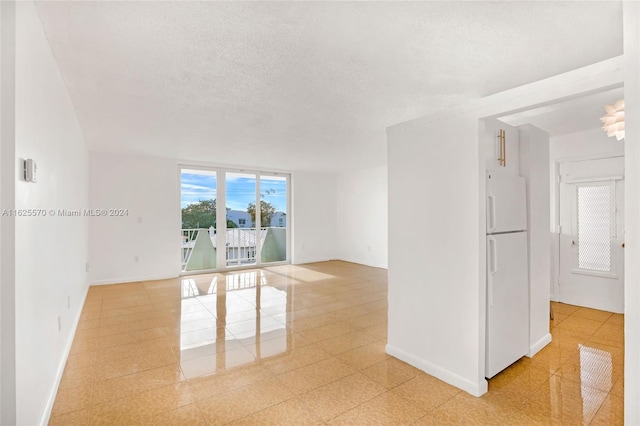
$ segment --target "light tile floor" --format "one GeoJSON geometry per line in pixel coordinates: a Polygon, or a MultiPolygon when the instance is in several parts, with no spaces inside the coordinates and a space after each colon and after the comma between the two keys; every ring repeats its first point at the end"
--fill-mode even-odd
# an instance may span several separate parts
{"type": "Polygon", "coordinates": [[[362,425],[387,423],[404,424],[581,424],[608,425],[623,424],[623,316],[554,302],[555,320],[550,323],[554,341],[531,359],[525,357],[490,381],[488,393],[477,399],[384,353],[387,334],[387,271],[343,262],[326,262],[299,266],[288,265],[255,270],[193,276],[169,280],[94,287],[90,289],[52,413],[50,425],[144,424],[165,425],[226,424],[362,425]]]}

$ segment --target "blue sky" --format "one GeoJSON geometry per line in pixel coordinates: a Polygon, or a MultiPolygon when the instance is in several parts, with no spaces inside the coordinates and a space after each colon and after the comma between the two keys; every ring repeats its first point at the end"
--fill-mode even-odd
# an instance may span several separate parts
{"type": "MultiPolygon", "coordinates": [[[[181,207],[203,200],[217,198],[217,185],[215,173],[202,171],[186,170],[181,172],[181,207]]],[[[226,187],[227,207],[236,210],[246,211],[248,204],[255,201],[256,180],[254,176],[237,173],[226,173],[226,187]]],[[[275,206],[277,211],[286,212],[286,179],[282,177],[262,176],[260,182],[261,191],[263,195],[262,200],[269,202],[275,206]]]]}

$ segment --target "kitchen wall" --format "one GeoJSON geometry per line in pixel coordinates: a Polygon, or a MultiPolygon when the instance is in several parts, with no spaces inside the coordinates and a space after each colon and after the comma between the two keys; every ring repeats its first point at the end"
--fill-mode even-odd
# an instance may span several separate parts
{"type": "Polygon", "coordinates": [[[65,217],[58,214],[58,209],[73,210],[87,208],[87,152],[84,138],[71,102],[32,2],[16,2],[15,119],[15,153],[18,160],[15,193],[15,208],[20,209],[41,209],[47,212],[47,216],[17,217],[15,223],[15,333],[17,424],[33,425],[47,422],[48,418],[88,287],[85,266],[87,259],[87,218],[80,216],[65,217]],[[22,160],[32,157],[37,163],[37,183],[27,183],[20,175],[22,160]]]}
{"type": "Polygon", "coordinates": [[[559,274],[558,257],[558,237],[557,228],[559,224],[557,218],[558,199],[557,176],[557,162],[565,160],[576,159],[594,156],[609,156],[624,155],[624,140],[617,141],[615,137],[611,138],[598,127],[589,130],[551,137],[550,142],[549,160],[550,186],[550,233],[551,255],[551,300],[558,300],[558,278],[559,274]]]}
{"type": "Polygon", "coordinates": [[[484,199],[486,195],[484,139],[479,143],[478,138],[485,135],[484,118],[504,115],[536,105],[541,105],[567,99],[605,87],[613,87],[623,81],[622,58],[618,57],[487,97],[429,116],[423,117],[388,128],[389,244],[389,322],[388,353],[472,394],[479,395],[487,391],[487,383],[484,377],[486,294],[486,260],[484,199]],[[399,223],[405,211],[424,212],[423,225],[411,233],[399,223]]]}
{"type": "MultiPolygon", "coordinates": [[[[338,257],[343,260],[387,269],[388,262],[387,255],[388,237],[387,166],[368,169],[352,171],[339,174],[337,178],[337,223],[338,257]]],[[[420,215],[410,211],[406,211],[401,223],[406,227],[413,228],[421,226],[420,215]]]]}
{"type": "MultiPolygon", "coordinates": [[[[120,208],[128,210],[128,215],[121,217],[91,217],[90,222],[90,283],[101,284],[175,277],[180,273],[179,160],[99,152],[91,152],[89,158],[90,166],[89,181],[90,203],[93,208],[120,208]]],[[[292,176],[292,211],[291,222],[294,231],[292,237],[292,259],[295,264],[336,259],[336,180],[334,175],[302,172],[294,172],[292,176]]]]}
{"type": "Polygon", "coordinates": [[[479,249],[485,245],[485,238],[479,227],[480,200],[485,197],[479,193],[481,173],[478,120],[471,114],[455,113],[434,123],[409,122],[388,129],[389,277],[389,322],[388,353],[470,393],[480,395],[487,391],[484,371],[484,336],[484,307],[485,293],[479,279],[485,272],[479,249]],[[420,218],[416,226],[406,226],[407,213],[420,218]]]}

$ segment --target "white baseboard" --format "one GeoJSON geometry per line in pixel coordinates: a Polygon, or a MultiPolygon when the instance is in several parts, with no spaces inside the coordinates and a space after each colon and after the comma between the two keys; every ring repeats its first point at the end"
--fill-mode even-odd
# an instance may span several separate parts
{"type": "Polygon", "coordinates": [[[147,281],[160,280],[178,278],[178,275],[159,274],[161,275],[151,275],[135,277],[110,279],[90,281],[89,285],[92,286],[117,284],[147,281]]]}
{"type": "Polygon", "coordinates": [[[59,387],[73,342],[89,290],[89,286],[88,285],[78,307],[78,311],[72,324],[69,336],[65,347],[64,352],[59,364],[55,379],[54,385],[51,391],[44,410],[40,423],[40,425],[48,425],[59,387]]]}
{"type": "Polygon", "coordinates": [[[465,391],[470,394],[479,397],[488,391],[488,382],[484,379],[477,383],[466,379],[458,375],[415,356],[391,345],[387,344],[385,349],[388,354],[393,356],[445,382],[465,391]]]}
{"type": "Polygon", "coordinates": [[[298,258],[300,259],[295,259],[292,261],[292,265],[302,265],[310,263],[329,262],[327,261],[337,260],[334,258],[298,258]]]}
{"type": "Polygon", "coordinates": [[[360,265],[381,269],[388,270],[388,264],[373,264],[375,263],[359,260],[350,259],[339,257],[336,260],[355,264],[360,265]]]}
{"type": "Polygon", "coordinates": [[[552,341],[552,337],[550,333],[548,333],[545,335],[540,339],[532,345],[530,347],[529,354],[528,352],[526,356],[531,358],[532,357],[541,350],[552,341]]]}

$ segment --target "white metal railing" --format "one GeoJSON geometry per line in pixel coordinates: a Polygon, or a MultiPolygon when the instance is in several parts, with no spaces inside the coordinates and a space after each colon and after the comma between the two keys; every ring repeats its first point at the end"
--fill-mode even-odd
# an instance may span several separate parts
{"type": "Polygon", "coordinates": [[[198,234],[199,229],[182,229],[182,270],[184,270],[193,250],[194,242],[198,234]]]}
{"type": "MultiPolygon", "coordinates": [[[[256,232],[257,228],[252,228],[230,228],[226,230],[225,246],[225,258],[228,266],[237,266],[255,264],[257,253],[257,238],[259,238],[262,247],[269,228],[286,228],[284,227],[263,227],[259,228],[259,236],[256,232]]],[[[182,229],[182,270],[184,271],[192,253],[195,244],[195,240],[198,235],[199,229],[182,229]]],[[[213,228],[209,228],[208,232],[213,247],[217,248],[216,232],[213,228]]]]}
{"type": "MultiPolygon", "coordinates": [[[[226,237],[226,254],[227,266],[236,266],[256,263],[257,238],[256,233],[257,228],[232,228],[227,230],[226,237]]],[[[267,227],[261,228],[259,238],[262,243],[267,231],[267,227]]]]}

